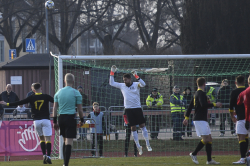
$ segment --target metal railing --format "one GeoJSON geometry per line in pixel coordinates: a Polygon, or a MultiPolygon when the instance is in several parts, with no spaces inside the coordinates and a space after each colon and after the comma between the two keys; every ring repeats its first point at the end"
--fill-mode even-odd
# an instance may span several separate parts
{"type": "MultiPolygon", "coordinates": [[[[95,149],[82,149],[77,147],[79,147],[78,144],[78,140],[76,143],[76,149],[72,148],[72,151],[76,152],[79,151],[95,151],[96,155],[97,158],[99,156],[98,153],[99,148],[98,147],[97,140],[97,136],[96,123],[94,119],[90,118],[85,118],[85,120],[92,120],[94,122],[95,126],[95,149]]],[[[79,116],[77,119],[78,120],[80,120],[79,116]]],[[[81,145],[80,147],[82,147],[81,145]]],[[[82,145],[82,142],[81,143],[82,145]]]]}
{"type": "MultiPolygon", "coordinates": [[[[160,140],[167,140],[172,137],[173,129],[170,105],[163,105],[163,109],[159,109],[155,110],[147,107],[146,105],[142,105],[143,113],[147,120],[146,122],[149,134],[153,133],[157,133],[161,136],[160,140]],[[160,120],[156,123],[159,123],[159,131],[151,130],[151,124],[153,115],[159,115],[160,120]]],[[[123,116],[123,112],[124,106],[112,106],[107,109],[106,107],[100,105],[100,108],[104,114],[105,123],[106,125],[106,140],[110,140],[114,141],[113,136],[111,140],[110,138],[110,134],[115,134],[115,140],[124,140],[118,137],[118,134],[125,135],[125,129],[123,116]],[[116,127],[116,130],[111,130],[111,125],[116,127]],[[107,136],[109,136],[109,139],[107,139],[107,136]]],[[[234,132],[234,124],[232,124],[229,114],[228,108],[214,108],[208,110],[208,118],[209,122],[214,120],[214,124],[212,123],[210,124],[211,132],[234,132]],[[216,116],[210,116],[214,114],[216,116]]],[[[83,142],[84,141],[74,141],[75,146],[72,151],[76,152],[85,151],[95,151],[97,157],[99,156],[98,152],[99,148],[96,130],[95,131],[95,149],[90,148],[84,148],[83,144],[85,143],[87,147],[87,141],[83,142]]],[[[13,117],[12,113],[5,113],[5,110],[14,110],[14,108],[5,108],[3,116],[4,116],[4,120],[31,120],[24,117],[27,117],[27,113],[17,113],[17,116],[13,117]]],[[[85,117],[92,111],[92,106],[88,106],[82,108],[86,110],[84,113],[85,117]]],[[[191,128],[191,132],[195,132],[194,127],[192,124],[193,116],[191,116],[190,121],[191,128]]],[[[92,120],[94,119],[86,118],[84,120],[92,120]]],[[[190,132],[188,130],[186,131],[183,130],[184,133],[190,132]]],[[[109,143],[107,148],[110,148],[109,143]]],[[[87,134],[91,134],[88,131],[87,134]]],[[[31,108],[26,108],[29,110],[31,108]]],[[[192,115],[194,112],[192,110],[192,115]]],[[[5,155],[5,160],[7,159],[5,155]]],[[[184,115],[183,118],[184,120],[184,115]]],[[[110,149],[105,149],[108,150],[110,149]]]]}

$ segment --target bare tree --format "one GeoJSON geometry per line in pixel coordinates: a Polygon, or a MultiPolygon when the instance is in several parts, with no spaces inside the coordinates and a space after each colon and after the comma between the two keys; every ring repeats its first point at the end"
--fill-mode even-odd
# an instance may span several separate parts
{"type": "Polygon", "coordinates": [[[179,36],[178,31],[181,20],[182,20],[181,9],[182,4],[181,1],[167,0],[146,0],[148,1],[133,0],[133,6],[131,6],[133,9],[135,17],[135,20],[140,38],[141,44],[141,51],[145,54],[155,54],[162,53],[165,49],[169,48],[175,44],[179,44],[179,36]]]}
{"type": "Polygon", "coordinates": [[[2,34],[5,38],[11,49],[16,49],[17,53],[17,57],[18,57],[23,46],[21,41],[20,45],[18,41],[18,40],[32,37],[32,35],[36,33],[44,18],[44,14],[41,14],[41,16],[37,17],[38,11],[40,11],[41,7],[44,3],[42,1],[34,0],[30,0],[29,2],[25,0],[0,0],[0,11],[2,14],[2,19],[0,22],[0,34],[2,34]],[[27,25],[32,25],[32,28],[27,25]]]}
{"type": "Polygon", "coordinates": [[[201,1],[185,0],[185,11],[181,29],[181,38],[182,50],[184,54],[246,54],[250,52],[250,48],[249,46],[250,40],[249,36],[250,36],[249,28],[248,24],[250,23],[250,12],[249,8],[250,4],[250,1],[246,0],[236,1],[232,0],[218,1],[214,0],[206,1],[201,1]]]}
{"type": "MultiPolygon", "coordinates": [[[[49,15],[50,30],[49,34],[49,38],[50,42],[54,44],[59,50],[61,54],[68,54],[69,49],[72,45],[82,34],[90,29],[97,21],[101,19],[106,12],[108,8],[113,2],[110,0],[105,1],[95,0],[59,0],[55,1],[54,0],[57,11],[51,11],[49,15]],[[88,6],[94,6],[93,10],[88,10],[88,6]],[[90,18],[90,22],[87,22],[87,18],[90,18]],[[78,31],[75,30],[78,29],[78,31]]],[[[39,31],[45,36],[45,26],[43,23],[39,29],[39,31]]]]}

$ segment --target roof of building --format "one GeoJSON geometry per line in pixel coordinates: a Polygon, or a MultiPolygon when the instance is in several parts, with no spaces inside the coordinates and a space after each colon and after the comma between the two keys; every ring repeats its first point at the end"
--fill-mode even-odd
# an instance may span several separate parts
{"type": "MultiPolygon", "coordinates": [[[[50,58],[48,57],[51,57],[51,67],[53,70],[54,66],[54,58],[48,54],[28,54],[24,55],[9,61],[0,63],[0,70],[4,70],[23,69],[47,69],[49,68],[49,64],[50,58]]],[[[75,67],[80,67],[80,66],[70,63],[64,62],[64,67],[68,67],[66,68],[72,67],[77,68],[75,67]]]]}
{"type": "MultiPolygon", "coordinates": [[[[17,58],[4,62],[0,63],[0,70],[13,69],[24,69],[37,68],[41,69],[42,68],[48,68],[49,66],[50,55],[48,54],[27,54],[22,56],[21,56],[17,58]]],[[[54,67],[54,60],[52,56],[51,59],[51,66],[54,67]]]]}

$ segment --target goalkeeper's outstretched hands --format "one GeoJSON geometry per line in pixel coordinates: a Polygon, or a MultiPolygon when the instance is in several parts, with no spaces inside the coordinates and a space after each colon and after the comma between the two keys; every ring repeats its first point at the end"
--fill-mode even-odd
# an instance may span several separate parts
{"type": "Polygon", "coordinates": [[[114,76],[114,74],[117,70],[117,67],[114,65],[112,65],[110,73],[111,76],[114,76]]]}
{"type": "Polygon", "coordinates": [[[134,75],[134,77],[137,79],[141,78],[137,75],[137,71],[134,70],[130,72],[134,75]]]}

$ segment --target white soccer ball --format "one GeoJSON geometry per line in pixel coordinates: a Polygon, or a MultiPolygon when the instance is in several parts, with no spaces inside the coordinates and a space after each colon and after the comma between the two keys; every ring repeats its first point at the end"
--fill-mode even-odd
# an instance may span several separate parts
{"type": "Polygon", "coordinates": [[[51,9],[55,8],[54,7],[54,2],[51,0],[49,0],[45,2],[45,7],[50,10],[51,9]]]}

